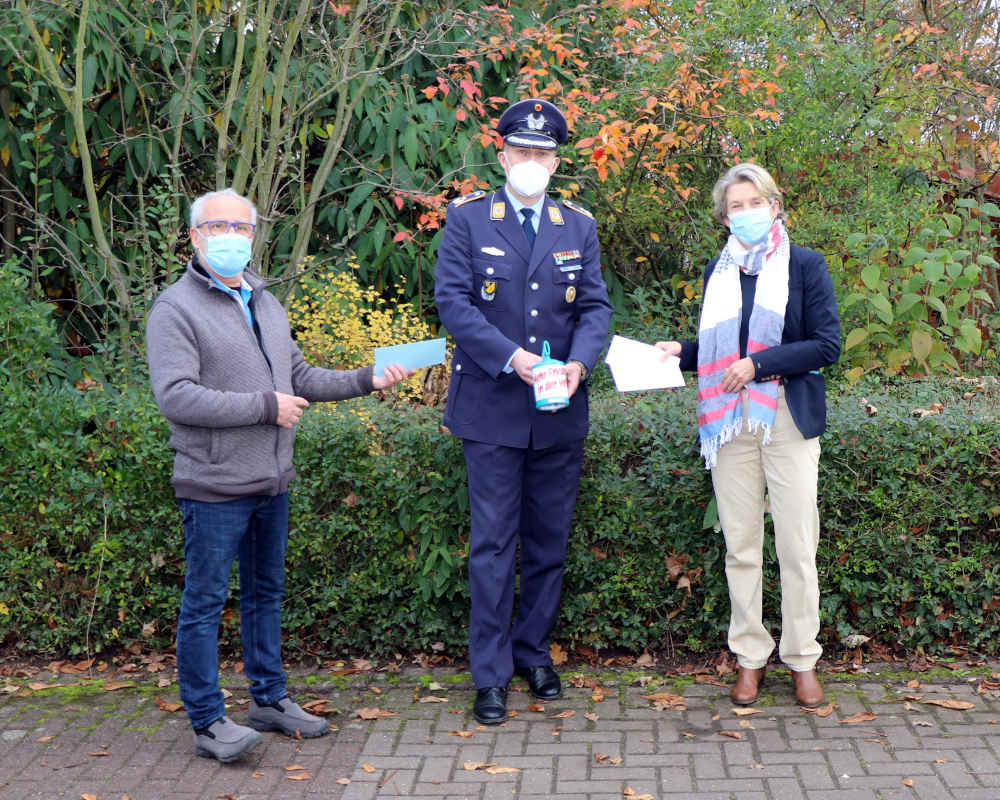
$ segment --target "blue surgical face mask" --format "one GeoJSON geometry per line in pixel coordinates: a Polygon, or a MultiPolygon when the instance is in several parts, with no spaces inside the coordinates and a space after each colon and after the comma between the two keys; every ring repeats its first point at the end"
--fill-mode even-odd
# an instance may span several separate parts
{"type": "Polygon", "coordinates": [[[252,253],[252,244],[250,238],[234,233],[226,233],[213,236],[203,237],[202,254],[207,265],[218,275],[222,277],[234,277],[247,267],[252,253]]]}
{"type": "Polygon", "coordinates": [[[737,212],[729,215],[729,226],[732,233],[744,244],[753,246],[758,244],[764,240],[773,224],[770,207],[761,207],[745,211],[737,212]]]}

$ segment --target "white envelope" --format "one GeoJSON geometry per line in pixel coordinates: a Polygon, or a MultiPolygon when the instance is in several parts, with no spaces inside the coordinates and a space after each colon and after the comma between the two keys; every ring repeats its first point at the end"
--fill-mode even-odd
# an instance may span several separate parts
{"type": "Polygon", "coordinates": [[[679,359],[675,355],[663,359],[663,351],[651,345],[626,337],[615,335],[612,339],[605,361],[611,371],[617,390],[621,392],[683,387],[685,382],[679,367],[679,359]]]}

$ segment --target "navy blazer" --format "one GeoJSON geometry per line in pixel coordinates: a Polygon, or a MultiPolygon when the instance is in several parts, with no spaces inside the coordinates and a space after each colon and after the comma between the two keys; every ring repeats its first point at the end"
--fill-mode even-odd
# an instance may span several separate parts
{"type": "MultiPolygon", "coordinates": [[[[785,389],[785,400],[796,425],[805,438],[813,438],[823,433],[826,427],[825,380],[818,370],[837,361],[841,350],[839,314],[831,280],[823,254],[791,244],[789,264],[789,291],[781,344],[752,354],[757,380],[780,379],[785,389]]],[[[682,370],[697,371],[698,341],[684,341],[680,358],[682,370]]],[[[704,277],[706,285],[718,259],[707,265],[704,277]]]]}
{"type": "Polygon", "coordinates": [[[601,273],[599,245],[594,217],[574,204],[558,203],[546,196],[533,249],[529,244],[520,223],[502,188],[490,193],[478,192],[456,199],[449,206],[435,270],[435,298],[441,321],[456,342],[444,422],[454,435],[470,440],[513,447],[540,449],[583,439],[588,432],[588,397],[585,383],[576,391],[568,407],[555,412],[536,412],[533,389],[515,373],[503,371],[517,347],[541,355],[544,340],[549,342],[551,357],[561,361],[578,360],[591,370],[605,342],[612,310],[601,273]]]}

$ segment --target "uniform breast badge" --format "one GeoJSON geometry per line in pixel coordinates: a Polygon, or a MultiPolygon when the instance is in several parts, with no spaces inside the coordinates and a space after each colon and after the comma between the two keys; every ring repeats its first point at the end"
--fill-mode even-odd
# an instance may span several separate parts
{"type": "Polygon", "coordinates": [[[496,279],[484,279],[481,288],[481,296],[486,302],[491,302],[495,299],[496,291],[496,279]]]}
{"type": "Polygon", "coordinates": [[[565,299],[567,303],[572,303],[575,301],[577,292],[575,286],[568,286],[565,292],[565,299]]]}
{"type": "Polygon", "coordinates": [[[582,258],[580,250],[575,250],[562,251],[553,253],[554,263],[560,267],[562,271],[566,271],[579,268],[579,264],[574,264],[568,267],[562,266],[572,261],[579,262],[582,258]]]}

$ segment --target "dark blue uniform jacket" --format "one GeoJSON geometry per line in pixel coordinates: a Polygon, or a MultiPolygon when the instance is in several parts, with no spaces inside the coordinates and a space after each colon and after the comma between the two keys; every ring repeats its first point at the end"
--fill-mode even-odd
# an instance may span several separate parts
{"type": "Polygon", "coordinates": [[[533,249],[503,189],[488,193],[478,193],[454,200],[448,210],[435,272],[435,297],[441,321],[456,342],[444,422],[454,435],[470,440],[513,447],[541,449],[583,439],[588,431],[588,401],[585,383],[577,390],[568,407],[556,412],[535,411],[533,390],[514,373],[502,371],[517,347],[540,355],[547,339],[552,357],[561,361],[578,360],[591,370],[605,342],[612,311],[601,274],[599,246],[594,219],[585,210],[546,199],[533,249]]]}

